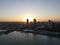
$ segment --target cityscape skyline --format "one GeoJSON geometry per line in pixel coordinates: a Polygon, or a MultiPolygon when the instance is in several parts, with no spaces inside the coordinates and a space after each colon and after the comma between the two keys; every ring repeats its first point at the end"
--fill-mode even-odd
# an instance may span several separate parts
{"type": "Polygon", "coordinates": [[[15,22],[13,21],[20,22],[25,22],[27,18],[31,21],[33,21],[34,17],[37,21],[46,21],[50,20],[55,21],[60,21],[60,0],[0,0],[0,22],[3,21],[11,21],[15,22]]]}

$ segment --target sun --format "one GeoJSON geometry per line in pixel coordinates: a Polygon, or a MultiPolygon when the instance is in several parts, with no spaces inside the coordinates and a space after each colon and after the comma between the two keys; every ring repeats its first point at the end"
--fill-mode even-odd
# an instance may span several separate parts
{"type": "Polygon", "coordinates": [[[26,15],[25,20],[28,19],[30,20],[28,21],[33,21],[33,17],[31,16],[27,16],[26,15]]]}
{"type": "Polygon", "coordinates": [[[30,23],[32,20],[33,22],[33,16],[31,16],[27,15],[29,16],[24,16],[24,20],[25,22],[28,18],[30,23]]]}

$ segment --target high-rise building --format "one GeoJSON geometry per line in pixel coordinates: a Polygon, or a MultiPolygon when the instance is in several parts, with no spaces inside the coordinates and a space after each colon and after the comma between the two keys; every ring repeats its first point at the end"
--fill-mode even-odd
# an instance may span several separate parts
{"type": "Polygon", "coordinates": [[[52,23],[54,23],[50,20],[48,20],[48,24],[47,22],[48,28],[52,28],[52,23]]]}
{"type": "Polygon", "coordinates": [[[33,19],[33,23],[36,23],[36,19],[33,19]]]}
{"type": "Polygon", "coordinates": [[[33,28],[35,31],[37,24],[36,19],[33,19],[33,28]]]}
{"type": "Polygon", "coordinates": [[[26,19],[26,24],[25,28],[28,29],[29,29],[29,19],[26,19]]]}
{"type": "Polygon", "coordinates": [[[26,23],[29,24],[29,19],[28,20],[27,18],[26,23]]]}

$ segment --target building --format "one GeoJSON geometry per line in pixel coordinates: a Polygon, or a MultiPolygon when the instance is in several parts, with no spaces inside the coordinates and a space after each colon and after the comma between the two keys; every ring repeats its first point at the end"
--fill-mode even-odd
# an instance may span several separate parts
{"type": "Polygon", "coordinates": [[[35,30],[37,26],[37,24],[36,19],[33,19],[33,29],[35,30]]]}
{"type": "Polygon", "coordinates": [[[36,24],[36,19],[33,19],[33,23],[36,24]]]}
{"type": "Polygon", "coordinates": [[[29,19],[28,20],[27,18],[26,23],[29,24],[29,19]]]}
{"type": "Polygon", "coordinates": [[[53,22],[50,20],[48,20],[47,26],[48,28],[52,28],[52,26],[53,22]]]}
{"type": "Polygon", "coordinates": [[[26,19],[26,23],[25,28],[28,29],[29,29],[29,19],[26,19]]]}

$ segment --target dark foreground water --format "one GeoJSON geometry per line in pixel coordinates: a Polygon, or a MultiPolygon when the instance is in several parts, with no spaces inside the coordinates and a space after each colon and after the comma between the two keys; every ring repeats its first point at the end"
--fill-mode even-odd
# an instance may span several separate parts
{"type": "Polygon", "coordinates": [[[6,34],[4,34],[0,35],[0,45],[60,45],[60,38],[48,36],[42,35],[37,34],[27,33],[16,31],[6,34]]]}

